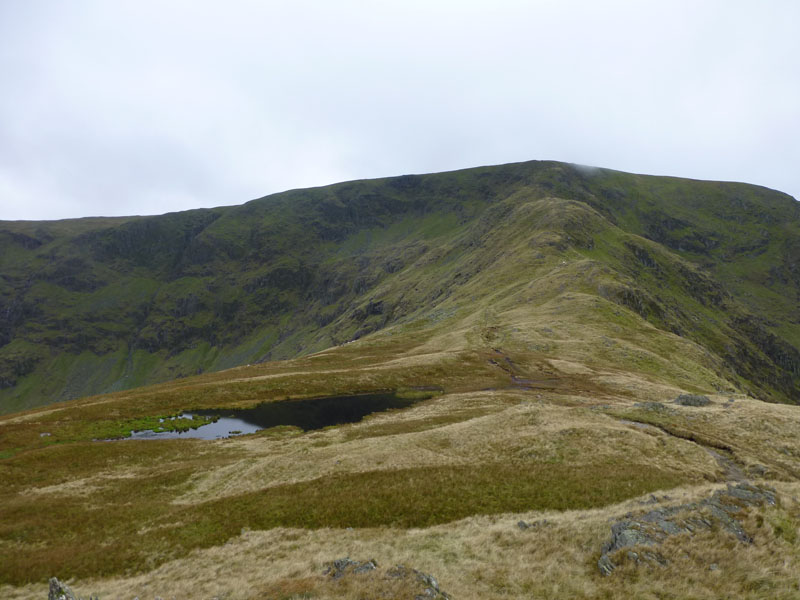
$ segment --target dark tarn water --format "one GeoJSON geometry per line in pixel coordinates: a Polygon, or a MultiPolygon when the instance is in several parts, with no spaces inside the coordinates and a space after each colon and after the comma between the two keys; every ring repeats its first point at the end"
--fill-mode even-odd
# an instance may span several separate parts
{"type": "Polygon", "coordinates": [[[295,426],[305,431],[319,429],[329,426],[357,422],[367,415],[385,410],[406,408],[422,400],[429,398],[434,394],[411,398],[403,398],[392,392],[281,401],[264,403],[248,409],[218,409],[198,410],[185,413],[177,418],[191,418],[198,416],[217,418],[215,422],[183,432],[172,431],[162,432],[147,431],[133,432],[130,439],[164,439],[187,438],[214,439],[253,433],[262,429],[278,426],[295,426]]]}

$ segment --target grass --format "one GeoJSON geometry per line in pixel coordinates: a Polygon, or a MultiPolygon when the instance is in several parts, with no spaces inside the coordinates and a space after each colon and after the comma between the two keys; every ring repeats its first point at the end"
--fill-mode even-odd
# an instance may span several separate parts
{"type": "Polygon", "coordinates": [[[154,417],[147,417],[122,421],[96,421],[91,423],[90,427],[82,427],[78,439],[84,439],[91,435],[93,440],[100,440],[119,439],[129,437],[132,432],[151,430],[158,433],[170,431],[183,432],[198,428],[214,421],[213,418],[197,415],[190,419],[181,419],[176,415],[165,415],[154,417]]]}
{"type": "Polygon", "coordinates": [[[646,477],[642,477],[643,464],[630,464],[573,467],[565,464],[512,465],[498,463],[479,466],[411,469],[337,475],[297,484],[277,486],[265,490],[190,507],[169,506],[168,499],[187,482],[192,470],[188,464],[167,474],[151,475],[141,474],[118,482],[112,489],[94,488],[67,498],[54,493],[37,499],[33,505],[28,499],[4,502],[4,525],[0,530],[4,548],[17,548],[0,566],[0,581],[21,584],[44,580],[53,572],[68,572],[72,577],[105,576],[134,572],[196,549],[218,545],[240,534],[243,528],[264,530],[280,527],[323,528],[428,527],[474,515],[537,510],[563,510],[601,506],[655,490],[673,487],[683,482],[681,475],[645,468],[646,477]]]}
{"type": "MultiPolygon", "coordinates": [[[[26,308],[0,329],[0,411],[9,412],[58,400],[130,388],[259,361],[289,358],[337,345],[382,329],[419,322],[434,326],[465,309],[483,310],[498,302],[519,303],[521,283],[537,281],[539,290],[551,298],[566,290],[592,294],[628,308],[660,329],[681,334],[709,351],[716,372],[755,394],[781,402],[792,398],[798,383],[800,326],[793,322],[797,282],[790,258],[800,246],[796,206],[787,196],[752,186],[637,176],[604,170],[587,173],[562,164],[534,162],[433,175],[357,182],[275,195],[240,206],[141,218],[2,225],[0,239],[12,260],[3,262],[2,303],[26,308]],[[569,265],[586,257],[595,264],[580,274],[569,265]],[[716,304],[714,286],[720,286],[725,302],[716,304]]],[[[658,363],[640,366],[657,372],[658,363]]]]}
{"type": "Polygon", "coordinates": [[[199,507],[206,518],[192,519],[191,529],[220,532],[223,523],[231,523],[228,534],[238,532],[237,524],[259,530],[280,526],[312,528],[329,527],[367,527],[386,526],[406,528],[428,527],[473,515],[538,510],[565,510],[601,506],[654,490],[674,487],[683,482],[679,474],[652,470],[642,478],[642,464],[612,465],[524,464],[490,463],[458,467],[432,467],[330,476],[294,485],[274,487],[251,495],[220,500],[210,511],[208,506],[199,507]],[[593,476],[600,478],[600,485],[593,483],[593,476]]]}
{"type": "MultiPolygon", "coordinates": [[[[168,597],[182,597],[191,589],[234,599],[273,597],[359,598],[397,591],[383,576],[393,565],[402,564],[435,575],[441,589],[458,598],[563,597],[583,599],[635,597],[652,600],[694,598],[709,600],[722,597],[767,598],[793,598],[797,592],[798,546],[776,536],[758,510],[746,516],[744,526],[756,539],[749,547],[714,531],[692,537],[674,536],[660,550],[669,560],[667,567],[624,565],[611,577],[602,577],[596,570],[596,545],[610,536],[609,520],[643,508],[636,500],[598,510],[525,513],[517,515],[480,516],[425,529],[308,530],[281,528],[264,531],[246,530],[222,545],[196,551],[189,556],[171,561],[144,574],[70,581],[77,593],[114,597],[141,597],[147,593],[168,597]],[[323,575],[326,562],[346,556],[356,560],[376,559],[379,569],[373,573],[334,581],[323,575]],[[520,516],[530,522],[547,518],[547,526],[521,531],[515,525],[520,516]]],[[[12,598],[40,598],[45,583],[15,588],[0,588],[12,598]]],[[[790,497],[797,492],[797,486],[782,490],[782,505],[797,525],[797,508],[790,497]]],[[[682,489],[671,493],[684,503],[709,492],[695,493],[682,489]]]]}
{"type": "MultiPolygon", "coordinates": [[[[458,520],[472,515],[537,510],[564,510],[601,506],[649,491],[671,487],[697,478],[699,474],[674,468],[687,457],[659,465],[619,460],[629,452],[628,445],[650,444],[649,440],[611,435],[620,445],[587,461],[578,449],[595,443],[593,429],[604,419],[575,402],[538,406],[518,403],[528,397],[524,392],[440,394],[409,409],[374,416],[363,422],[310,434],[276,435],[274,431],[217,444],[191,440],[104,443],[69,441],[87,433],[91,418],[122,411],[130,403],[84,401],[77,413],[43,410],[11,425],[8,441],[27,440],[26,449],[0,462],[5,489],[0,500],[4,508],[0,546],[8,557],[0,568],[0,581],[18,584],[40,581],[54,570],[76,577],[109,577],[139,572],[236,537],[244,529],[268,529],[291,526],[314,529],[357,527],[421,528],[458,520]],[[549,431],[549,421],[570,412],[573,425],[568,431],[549,431]],[[43,427],[53,431],[47,438],[38,437],[43,427]]],[[[94,427],[107,427],[102,419],[94,427]]]]}
{"type": "Polygon", "coordinates": [[[14,330],[14,340],[0,351],[0,376],[19,380],[0,392],[4,407],[95,391],[113,391],[0,418],[0,594],[12,598],[40,597],[50,575],[71,579],[81,595],[185,597],[189,588],[217,597],[363,597],[400,593],[380,577],[397,562],[436,575],[443,589],[459,598],[640,598],[797,597],[799,444],[797,407],[759,402],[791,399],[794,337],[791,266],[782,262],[797,233],[786,197],[754,188],[597,172],[593,176],[558,163],[535,163],[438,175],[351,183],[284,194],[231,208],[154,218],[2,227],[41,241],[40,248],[16,247],[0,282],[1,298],[19,297],[43,308],[14,330]],[[626,566],[605,579],[595,565],[613,521],[628,513],[661,506],[704,498],[731,475],[705,447],[717,448],[743,475],[778,487],[781,503],[742,517],[756,543],[745,548],[719,531],[672,539],[663,549],[669,567],[626,566]],[[159,418],[192,409],[250,407],[263,402],[377,391],[397,388],[408,398],[437,393],[407,409],[372,415],[361,422],[307,433],[285,427],[221,441],[175,440],[92,442],[160,425],[159,418]],[[357,560],[377,558],[379,574],[334,584],[321,575],[324,563],[348,555],[357,560]],[[706,393],[713,401],[704,408],[669,404],[681,392],[706,393]],[[770,276],[737,277],[770,263],[770,276]],[[21,272],[41,274],[26,292],[21,272]],[[519,519],[540,524],[521,532],[519,519]]]}
{"type": "MultiPolygon", "coordinates": [[[[634,500],[664,490],[679,502],[705,491],[718,472],[714,463],[694,442],[620,423],[617,418],[652,413],[747,449],[741,460],[768,463],[781,452],[764,443],[765,438],[793,449],[798,416],[791,407],[767,405],[742,398],[726,409],[727,398],[714,397],[708,408],[669,406],[663,411],[644,411],[622,396],[510,390],[444,393],[405,410],[376,415],[359,423],[312,433],[264,434],[216,442],[194,440],[98,443],[66,442],[26,449],[0,462],[2,521],[0,528],[0,578],[11,597],[37,596],[47,576],[67,574],[86,593],[142,595],[145,581],[160,593],[178,592],[207,560],[217,565],[215,587],[235,598],[256,598],[259,590],[293,590],[319,597],[356,597],[371,590],[389,589],[383,579],[354,580],[334,587],[321,576],[322,564],[337,557],[376,558],[383,569],[398,562],[435,574],[444,590],[464,598],[565,594],[580,598],[617,597],[617,590],[652,598],[653,580],[681,597],[713,598],[715,594],[791,597],[791,565],[797,565],[796,508],[790,498],[746,526],[760,536],[758,549],[739,559],[726,540],[712,536],[664,550],[676,566],[665,573],[623,569],[610,582],[595,574],[593,562],[610,533],[608,519],[642,507],[634,500]],[[699,575],[712,561],[739,575],[724,579],[704,579],[699,575]],[[520,518],[530,522],[546,518],[552,525],[520,533],[515,524],[520,518]],[[770,580],[746,569],[747,560],[770,570],[770,580]],[[779,548],[790,566],[779,566],[767,548],[779,548]],[[759,413],[763,417],[760,429],[741,426],[759,413]],[[520,561],[537,565],[536,578],[520,561]]],[[[14,426],[39,431],[41,420],[21,420],[14,426]]],[[[122,409],[106,400],[101,412],[122,409]]]]}

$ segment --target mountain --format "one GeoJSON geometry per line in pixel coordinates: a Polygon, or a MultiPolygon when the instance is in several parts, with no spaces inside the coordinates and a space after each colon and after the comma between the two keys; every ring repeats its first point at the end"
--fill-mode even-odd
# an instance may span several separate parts
{"type": "Polygon", "coordinates": [[[790,196],[755,186],[634,175],[549,162],[532,162],[448,173],[353,182],[274,195],[237,206],[148,217],[0,223],[0,411],[8,412],[97,393],[105,393],[249,363],[294,357],[331,347],[394,325],[420,324],[476,305],[521,302],[536,310],[557,297],[564,300],[562,310],[587,311],[590,297],[608,312],[613,304],[633,312],[637,329],[654,327],[663,334],[647,351],[669,364],[674,335],[703,347],[705,375],[690,380],[697,386],[742,389],[774,401],[799,402],[800,362],[800,206],[790,196]],[[558,293],[529,284],[543,278],[558,281],[558,293]]]}
{"type": "Polygon", "coordinates": [[[645,176],[551,162],[531,162],[438,174],[389,178],[287,192],[236,206],[150,217],[2,223],[0,227],[2,414],[0,428],[0,596],[42,599],[53,575],[84,597],[355,598],[586,598],[795,598],[800,558],[800,204],[785,194],[752,185],[645,176]],[[225,420],[234,414],[279,413],[283,418],[245,435],[225,420]],[[175,432],[216,419],[226,438],[197,440],[175,432]],[[351,403],[381,405],[365,418],[351,403]]]}

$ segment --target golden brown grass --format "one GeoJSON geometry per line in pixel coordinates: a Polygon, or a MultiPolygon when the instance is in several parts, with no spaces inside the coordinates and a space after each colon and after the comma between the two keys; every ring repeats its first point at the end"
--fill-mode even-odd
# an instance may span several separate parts
{"type": "Polygon", "coordinates": [[[20,454],[8,464],[16,467],[8,481],[15,493],[4,501],[8,521],[4,523],[3,539],[17,544],[14,554],[0,568],[4,580],[15,581],[43,577],[49,567],[77,574],[115,573],[228,540],[244,527],[267,529],[279,526],[320,527],[428,526],[479,514],[550,508],[563,510],[607,504],[643,492],[714,477],[715,463],[701,451],[679,440],[659,440],[586,407],[529,401],[530,392],[509,391],[450,395],[432,399],[408,411],[376,416],[361,423],[309,434],[267,435],[209,443],[196,441],[126,442],[57,445],[20,454]],[[169,447],[175,450],[169,461],[149,462],[169,447]],[[464,420],[448,421],[443,417],[459,414],[458,406],[467,411],[464,420]],[[53,464],[66,465],[64,457],[72,463],[69,472],[52,469],[53,464]],[[86,545],[82,554],[69,551],[76,543],[86,545]],[[45,543],[45,547],[27,544],[28,539],[45,543]],[[41,467],[39,479],[28,480],[41,467]]]}
{"type": "Polygon", "coordinates": [[[48,575],[73,579],[78,593],[113,597],[227,597],[360,597],[397,592],[378,578],[351,579],[334,585],[321,575],[323,563],[347,555],[359,560],[375,558],[383,569],[399,562],[434,575],[454,598],[642,598],[795,597],[798,567],[797,510],[800,412],[795,407],[764,404],[744,396],[712,395],[712,406],[698,408],[669,405],[663,411],[635,405],[644,401],[667,402],[684,389],[709,392],[714,385],[729,387],[695,344],[646,326],[628,327],[635,316],[597,300],[577,293],[553,294],[562,283],[575,275],[601,277],[590,263],[552,265],[552,289],[521,289],[516,302],[465,313],[436,329],[407,323],[352,344],[291,361],[258,365],[37,410],[0,420],[0,590],[8,598],[40,597],[48,575]],[[748,476],[766,479],[781,488],[783,505],[748,517],[745,524],[757,543],[740,546],[722,531],[671,540],[663,548],[669,567],[626,566],[604,579],[594,565],[610,533],[609,520],[643,507],[637,502],[649,493],[667,489],[673,503],[704,497],[729,474],[702,444],[730,448],[727,454],[748,476]],[[406,410],[373,415],[362,422],[305,434],[286,428],[223,441],[92,442],[95,435],[129,420],[202,407],[247,406],[266,400],[434,385],[446,392],[406,410]],[[517,520],[547,519],[549,525],[520,532],[517,520]]]}
{"type": "MultiPolygon", "coordinates": [[[[360,598],[383,587],[371,577],[355,577],[338,585],[323,576],[324,563],[347,555],[359,561],[374,558],[383,569],[399,563],[436,575],[442,589],[459,599],[524,597],[533,598],[691,598],[706,599],[730,597],[765,598],[796,598],[800,550],[796,542],[787,541],[771,524],[777,512],[797,526],[798,506],[791,498],[800,492],[796,483],[781,486],[782,507],[751,512],[744,525],[755,538],[753,545],[743,545],[725,532],[708,532],[692,537],[680,535],[670,539],[659,551],[670,561],[666,567],[628,564],[609,577],[600,575],[595,566],[601,544],[610,536],[609,519],[643,508],[637,499],[594,510],[555,512],[531,512],[475,517],[425,529],[330,529],[304,530],[280,528],[264,531],[244,531],[225,544],[198,551],[138,575],[73,581],[76,591],[83,594],[98,593],[103,597],[223,597],[233,599],[263,598],[266,591],[308,595],[314,598],[360,598]],[[548,525],[520,532],[515,523],[520,518],[530,521],[547,519],[548,525]]],[[[0,587],[0,591],[8,598],[41,598],[46,591],[44,583],[16,588],[0,587]]],[[[705,486],[670,491],[674,503],[705,497],[713,488],[705,486]]]]}

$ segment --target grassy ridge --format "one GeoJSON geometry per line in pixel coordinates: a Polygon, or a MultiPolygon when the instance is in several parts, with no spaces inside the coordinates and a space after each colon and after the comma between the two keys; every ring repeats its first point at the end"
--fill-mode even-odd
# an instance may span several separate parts
{"type": "Polygon", "coordinates": [[[150,217],[0,223],[0,411],[7,412],[92,393],[115,391],[257,361],[292,357],[330,347],[394,325],[449,318],[460,306],[488,304],[503,283],[530,281],[564,260],[571,262],[581,255],[603,265],[605,281],[572,281],[570,287],[600,295],[635,312],[654,325],[703,345],[726,365],[723,375],[749,390],[775,400],[798,399],[800,327],[795,314],[800,287],[800,219],[797,202],[782,194],[754,186],[703,182],[582,169],[557,163],[533,162],[440,174],[355,182],[278,194],[239,206],[150,217]]]}
{"type": "MultiPolygon", "coordinates": [[[[600,453],[579,458],[557,438],[555,447],[541,446],[549,457],[540,461],[540,451],[519,454],[513,444],[498,447],[489,461],[466,464],[339,472],[299,482],[274,482],[266,488],[193,503],[178,502],[206,473],[241,469],[239,465],[259,463],[258,450],[292,444],[305,449],[292,460],[295,474],[306,464],[317,469],[320,460],[307,452],[328,452],[353,460],[351,445],[379,439],[389,447],[399,439],[415,440],[421,431],[445,451],[458,437],[442,428],[452,423],[453,407],[443,406],[442,412],[425,417],[424,410],[400,428],[395,416],[384,417],[395,423],[392,440],[385,440],[387,432],[369,422],[307,436],[294,432],[267,432],[248,438],[243,446],[189,440],[110,442],[62,442],[26,450],[0,462],[4,485],[0,498],[4,516],[0,522],[0,582],[19,584],[44,580],[57,570],[73,577],[93,577],[140,572],[197,549],[219,545],[238,536],[243,529],[268,529],[276,527],[320,528],[427,527],[475,515],[536,510],[563,510],[599,507],[651,491],[670,488],[697,479],[697,474],[671,466],[653,466],[644,454],[641,461],[627,461],[600,453]]],[[[515,424],[514,402],[503,401],[489,410],[479,402],[471,406],[460,427],[468,426],[478,438],[496,426],[474,417],[495,415],[513,429],[522,431],[532,423],[528,415],[515,424]],[[495,412],[512,409],[508,416],[495,412]]],[[[572,428],[568,432],[577,442],[579,430],[572,428]]]]}
{"type": "MultiPolygon", "coordinates": [[[[0,586],[8,596],[39,598],[49,576],[75,579],[84,595],[101,589],[103,597],[182,597],[204,584],[209,595],[247,600],[266,595],[342,597],[321,574],[323,562],[342,556],[390,565],[402,562],[443,577],[443,588],[463,598],[554,597],[796,597],[800,556],[798,407],[758,401],[798,402],[798,204],[781,194],[752,186],[636,176],[553,163],[526,163],[427,176],[403,177],[295,191],[233,207],[144,218],[1,224],[0,236],[0,369],[2,410],[44,405],[0,420],[0,586]],[[198,408],[248,407],[263,402],[389,389],[442,392],[407,409],[373,415],[362,422],[305,433],[289,426],[225,440],[94,441],[157,424],[160,417],[198,408]],[[732,478],[746,478],[778,488],[778,504],[736,516],[755,543],[747,546],[722,530],[684,532],[652,549],[664,563],[629,561],[607,579],[597,574],[597,559],[614,523],[627,514],[703,499],[732,478]],[[671,401],[684,390],[711,396],[704,407],[680,406],[671,401]],[[52,401],[94,391],[110,392],[53,405],[52,401]],[[524,531],[515,525],[520,518],[536,524],[524,531]]],[[[353,579],[344,597],[372,597],[367,579],[353,579]]]]}

